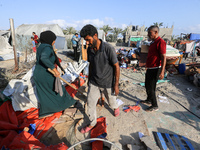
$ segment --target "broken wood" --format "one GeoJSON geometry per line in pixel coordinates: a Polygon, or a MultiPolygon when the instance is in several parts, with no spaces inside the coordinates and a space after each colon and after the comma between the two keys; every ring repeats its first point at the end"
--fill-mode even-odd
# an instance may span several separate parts
{"type": "Polygon", "coordinates": [[[11,35],[12,39],[12,43],[14,54],[15,67],[13,73],[15,73],[19,68],[17,59],[16,46],[15,34],[14,23],[13,19],[12,18],[8,20],[10,20],[11,35]]]}
{"type": "Polygon", "coordinates": [[[87,61],[87,51],[88,45],[86,43],[86,48],[84,48],[83,42],[83,38],[81,39],[81,43],[82,47],[81,45],[82,53],[82,60],[87,61]]]}

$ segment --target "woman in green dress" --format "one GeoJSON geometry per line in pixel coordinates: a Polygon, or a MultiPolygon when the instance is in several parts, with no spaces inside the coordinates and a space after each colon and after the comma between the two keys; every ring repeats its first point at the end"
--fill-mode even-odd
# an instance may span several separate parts
{"type": "Polygon", "coordinates": [[[40,106],[39,111],[39,117],[41,117],[49,115],[53,113],[58,112],[67,108],[74,104],[76,102],[67,92],[64,86],[62,86],[63,94],[61,97],[60,94],[55,92],[54,89],[55,79],[60,76],[60,74],[55,67],[54,64],[57,63],[57,65],[60,65],[57,57],[53,49],[53,45],[55,44],[56,36],[52,31],[45,31],[40,34],[40,41],[41,43],[37,50],[36,57],[36,64],[35,69],[33,74],[33,78],[36,85],[37,96],[38,96],[40,106]],[[55,75],[52,75],[47,69],[49,68],[55,72],[55,75]]]}

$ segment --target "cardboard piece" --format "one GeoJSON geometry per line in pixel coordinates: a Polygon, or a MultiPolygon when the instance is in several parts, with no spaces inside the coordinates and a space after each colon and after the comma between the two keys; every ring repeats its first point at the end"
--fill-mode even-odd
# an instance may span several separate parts
{"type": "Polygon", "coordinates": [[[141,45],[141,53],[148,53],[149,49],[149,46],[147,45],[141,45]]]}

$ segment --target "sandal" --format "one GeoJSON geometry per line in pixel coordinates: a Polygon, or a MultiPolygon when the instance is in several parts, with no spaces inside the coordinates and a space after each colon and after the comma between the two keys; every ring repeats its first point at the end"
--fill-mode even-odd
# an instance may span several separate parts
{"type": "Polygon", "coordinates": [[[151,102],[148,100],[141,100],[140,103],[145,104],[149,106],[151,105],[151,102]]]}
{"type": "Polygon", "coordinates": [[[158,107],[150,106],[150,107],[145,110],[145,111],[149,112],[158,111],[159,110],[158,107]]]}
{"type": "Polygon", "coordinates": [[[93,127],[91,128],[87,126],[83,128],[82,128],[80,132],[84,134],[85,133],[89,132],[93,127]]]}
{"type": "Polygon", "coordinates": [[[120,112],[119,108],[118,108],[114,110],[114,115],[115,117],[119,116],[120,112]]]}

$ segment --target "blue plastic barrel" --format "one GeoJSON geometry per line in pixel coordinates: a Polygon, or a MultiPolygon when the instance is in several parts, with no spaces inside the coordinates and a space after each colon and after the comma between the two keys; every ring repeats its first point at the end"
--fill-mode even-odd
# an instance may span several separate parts
{"type": "Polygon", "coordinates": [[[185,63],[181,63],[183,64],[179,64],[179,72],[180,74],[184,74],[184,73],[186,69],[185,63]]]}

